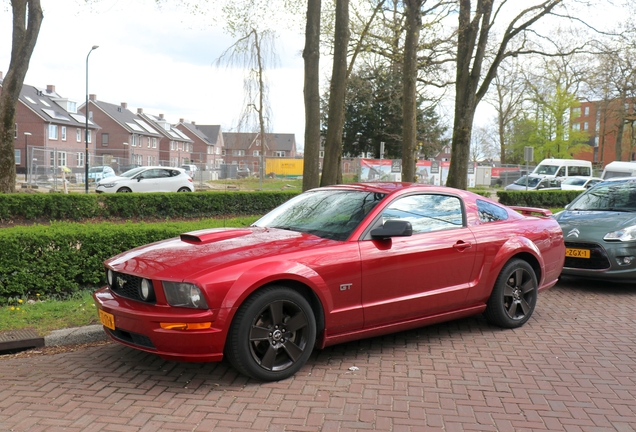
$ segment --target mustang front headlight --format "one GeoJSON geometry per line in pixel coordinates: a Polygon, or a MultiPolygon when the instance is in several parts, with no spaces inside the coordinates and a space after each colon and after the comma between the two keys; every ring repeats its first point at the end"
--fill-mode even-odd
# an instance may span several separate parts
{"type": "Polygon", "coordinates": [[[195,285],[188,283],[179,283],[162,281],[162,282],[167,302],[172,306],[177,307],[184,307],[202,309],[209,309],[206,301],[202,294],[201,290],[195,285]]]}
{"type": "Polygon", "coordinates": [[[628,227],[606,234],[604,237],[604,240],[611,241],[632,241],[636,240],[636,225],[628,227]]]}

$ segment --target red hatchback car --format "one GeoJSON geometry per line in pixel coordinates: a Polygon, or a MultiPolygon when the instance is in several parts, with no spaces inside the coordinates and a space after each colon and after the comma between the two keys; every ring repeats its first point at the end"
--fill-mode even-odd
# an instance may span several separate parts
{"type": "Polygon", "coordinates": [[[105,262],[108,285],[94,293],[102,323],[110,338],[133,348],[157,354],[165,359],[181,361],[220,361],[225,355],[239,372],[263,381],[281,380],[292,375],[304,365],[313,349],[482,313],[490,323],[510,329],[523,325],[532,315],[539,291],[554,286],[563,266],[565,251],[562,230],[547,210],[536,216],[525,216],[536,209],[509,208],[470,192],[448,188],[400,183],[348,184],[314,189],[289,200],[247,228],[201,230],[127,251],[105,262]]]}

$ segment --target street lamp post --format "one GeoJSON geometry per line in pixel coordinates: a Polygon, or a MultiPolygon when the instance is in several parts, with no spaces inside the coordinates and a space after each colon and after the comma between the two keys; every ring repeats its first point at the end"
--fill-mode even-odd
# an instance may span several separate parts
{"type": "Polygon", "coordinates": [[[89,133],[89,104],[88,81],[88,63],[89,57],[92,51],[98,48],[100,46],[94,45],[91,49],[87,55],[86,62],[86,94],[85,117],[86,122],[85,137],[85,193],[88,194],[88,189],[89,163],[88,159],[89,155],[88,141],[89,133]]]}
{"type": "Polygon", "coordinates": [[[29,158],[28,151],[28,136],[29,136],[33,135],[29,132],[24,132],[25,140],[25,183],[28,179],[28,169],[29,165],[28,162],[29,158]]]}

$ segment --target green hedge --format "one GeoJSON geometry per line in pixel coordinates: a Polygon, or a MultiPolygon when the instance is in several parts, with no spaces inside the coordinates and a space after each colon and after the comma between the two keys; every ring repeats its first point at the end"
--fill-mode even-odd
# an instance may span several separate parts
{"type": "Polygon", "coordinates": [[[166,193],[148,194],[0,194],[0,221],[79,221],[92,218],[109,219],[150,219],[215,217],[227,215],[243,215],[264,214],[299,193],[295,191],[257,192],[245,192],[233,191],[229,192],[166,193]]]}
{"type": "Polygon", "coordinates": [[[507,191],[498,191],[497,195],[501,204],[508,205],[544,208],[563,208],[583,192],[581,191],[559,190],[529,191],[507,191]]]}
{"type": "Polygon", "coordinates": [[[104,283],[103,261],[112,256],[135,247],[160,240],[175,237],[184,232],[207,228],[230,226],[247,226],[256,220],[256,216],[225,220],[200,220],[191,222],[151,223],[114,223],[82,224],[63,222],[54,223],[49,226],[40,225],[0,229],[0,304],[5,304],[15,298],[32,298],[37,295],[63,297],[85,288],[98,286],[104,283]]]}

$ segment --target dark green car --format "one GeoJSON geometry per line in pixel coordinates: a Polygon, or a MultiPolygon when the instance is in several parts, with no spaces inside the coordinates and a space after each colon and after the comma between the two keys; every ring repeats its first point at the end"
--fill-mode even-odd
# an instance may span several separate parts
{"type": "Polygon", "coordinates": [[[568,205],[565,210],[554,216],[561,226],[565,240],[566,256],[562,274],[567,275],[621,282],[636,282],[636,178],[620,178],[601,182],[584,192],[568,205]]]}

